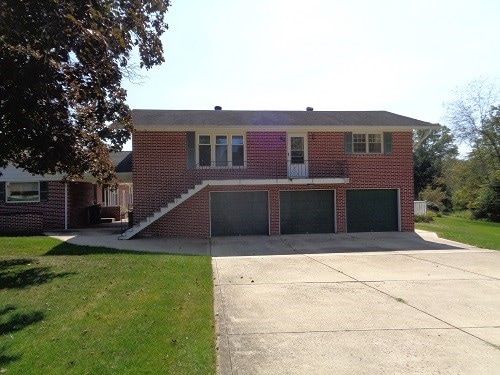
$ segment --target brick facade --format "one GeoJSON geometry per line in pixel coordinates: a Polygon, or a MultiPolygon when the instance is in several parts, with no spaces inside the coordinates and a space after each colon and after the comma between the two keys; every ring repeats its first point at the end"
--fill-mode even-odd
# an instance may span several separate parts
{"type": "Polygon", "coordinates": [[[85,182],[73,182],[68,187],[68,194],[69,224],[69,228],[77,228],[86,226],[89,222],[88,211],[88,207],[95,203],[95,191],[96,187],[94,184],[85,182]]]}
{"type": "MultiPolygon", "coordinates": [[[[401,231],[413,231],[413,181],[412,132],[393,132],[392,137],[392,152],[388,154],[349,154],[344,151],[344,132],[307,132],[308,146],[308,160],[315,161],[344,160],[347,164],[349,183],[345,184],[284,185],[268,184],[245,186],[208,186],[171,211],[147,228],[142,234],[158,236],[177,236],[210,237],[210,218],[209,195],[211,191],[269,191],[269,213],[270,235],[279,235],[279,192],[283,190],[314,190],[321,189],[336,190],[336,227],[338,232],[346,232],[346,190],[351,189],[398,189],[400,198],[401,224],[401,231]]],[[[175,131],[135,131],[133,139],[134,159],[133,171],[134,191],[134,224],[139,222],[193,186],[199,176],[187,170],[187,151],[186,132],[175,131]]],[[[211,170],[207,176],[222,177],[226,174],[228,179],[259,178],[265,177],[270,179],[268,173],[271,168],[284,168],[282,174],[286,175],[287,141],[287,132],[269,131],[267,132],[246,132],[246,152],[247,168],[241,170],[229,169],[211,170]]],[[[319,163],[317,168],[328,165],[319,163]]]]}
{"type": "MultiPolygon", "coordinates": [[[[59,181],[48,181],[48,201],[38,202],[12,203],[0,202],[0,234],[25,233],[39,233],[46,230],[59,230],[64,229],[65,215],[65,193],[64,184],[59,181]]],[[[91,183],[83,182],[71,182],[68,186],[68,228],[78,228],[87,225],[88,221],[87,212],[87,207],[94,203],[94,188],[91,183]]]]}
{"type": "Polygon", "coordinates": [[[121,207],[119,206],[102,206],[101,209],[101,218],[111,218],[117,221],[121,220],[121,207]]]}

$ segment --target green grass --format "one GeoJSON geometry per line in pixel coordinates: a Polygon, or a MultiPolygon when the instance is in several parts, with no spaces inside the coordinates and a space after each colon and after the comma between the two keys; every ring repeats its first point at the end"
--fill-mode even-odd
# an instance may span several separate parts
{"type": "Polygon", "coordinates": [[[418,229],[436,232],[440,237],[488,249],[500,250],[500,223],[468,220],[463,218],[447,216],[435,217],[433,223],[416,223],[415,226],[418,229]]]}
{"type": "Polygon", "coordinates": [[[209,257],[138,253],[70,245],[48,237],[0,237],[0,373],[13,374],[215,374],[215,342],[211,262],[209,257]]]}

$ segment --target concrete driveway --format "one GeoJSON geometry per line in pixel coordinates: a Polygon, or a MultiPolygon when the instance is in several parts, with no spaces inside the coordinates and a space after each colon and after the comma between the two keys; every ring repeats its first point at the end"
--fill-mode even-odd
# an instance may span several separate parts
{"type": "Polygon", "coordinates": [[[288,236],[272,237],[236,237],[211,239],[213,261],[218,342],[218,371],[220,375],[231,374],[500,374],[500,252],[480,249],[440,239],[432,234],[421,232],[417,234],[407,233],[288,236]]]}

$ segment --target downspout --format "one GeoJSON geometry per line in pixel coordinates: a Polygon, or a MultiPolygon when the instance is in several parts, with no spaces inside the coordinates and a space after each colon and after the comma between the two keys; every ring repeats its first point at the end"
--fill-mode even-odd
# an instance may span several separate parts
{"type": "Polygon", "coordinates": [[[413,145],[413,151],[415,151],[429,136],[434,129],[435,131],[435,128],[429,128],[422,138],[417,142],[413,145]]]}

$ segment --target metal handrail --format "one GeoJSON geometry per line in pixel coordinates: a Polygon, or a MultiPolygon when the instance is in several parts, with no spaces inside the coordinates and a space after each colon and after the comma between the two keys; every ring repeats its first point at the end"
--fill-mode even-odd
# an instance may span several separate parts
{"type": "Polygon", "coordinates": [[[304,160],[303,163],[293,163],[289,160],[246,161],[235,165],[231,162],[219,162],[213,161],[209,163],[197,164],[188,167],[188,174],[197,175],[199,181],[209,179],[213,180],[228,179],[279,179],[305,177],[308,178],[348,178],[347,160],[335,160],[325,159],[323,160],[304,160]]]}

